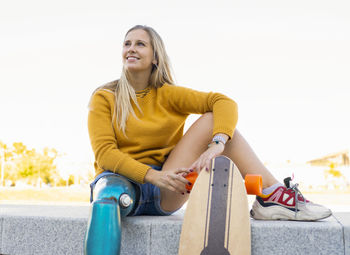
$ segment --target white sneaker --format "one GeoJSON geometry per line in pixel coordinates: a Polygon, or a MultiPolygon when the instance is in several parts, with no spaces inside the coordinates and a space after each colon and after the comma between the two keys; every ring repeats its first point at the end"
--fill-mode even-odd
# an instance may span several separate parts
{"type": "Polygon", "coordinates": [[[331,210],[321,205],[313,203],[305,199],[301,193],[298,189],[298,184],[292,185],[290,176],[284,180],[285,186],[278,187],[275,191],[268,195],[257,196],[253,204],[252,209],[250,213],[253,218],[259,220],[289,220],[312,221],[323,219],[328,217],[332,215],[331,210]]]}

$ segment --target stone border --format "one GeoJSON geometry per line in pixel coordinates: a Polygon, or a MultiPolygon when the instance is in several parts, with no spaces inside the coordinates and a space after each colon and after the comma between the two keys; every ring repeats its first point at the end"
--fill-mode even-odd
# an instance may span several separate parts
{"type": "MultiPolygon", "coordinates": [[[[47,254],[53,255],[58,254],[70,254],[74,255],[83,254],[83,243],[90,206],[61,206],[29,205],[6,205],[0,204],[0,254],[12,255],[47,254]]],[[[251,220],[252,230],[252,253],[261,255],[270,254],[284,254],[288,253],[295,254],[350,254],[350,212],[345,213],[337,213],[333,216],[321,221],[315,222],[269,221],[261,221],[251,220]]],[[[163,217],[146,216],[130,217],[123,219],[122,247],[121,254],[154,255],[168,255],[177,254],[178,245],[183,217],[183,211],[179,211],[175,215],[163,217]]]]}
{"type": "Polygon", "coordinates": [[[344,250],[345,248],[344,254],[350,254],[350,212],[338,212],[333,215],[342,226],[343,227],[344,245],[344,250]]]}

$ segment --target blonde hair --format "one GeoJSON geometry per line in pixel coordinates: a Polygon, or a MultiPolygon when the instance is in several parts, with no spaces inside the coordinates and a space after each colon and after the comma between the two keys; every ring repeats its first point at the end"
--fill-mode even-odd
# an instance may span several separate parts
{"type": "MultiPolygon", "coordinates": [[[[126,123],[130,113],[136,117],[135,113],[132,106],[132,101],[141,112],[142,112],[138,104],[135,91],[130,84],[128,71],[123,67],[120,79],[106,84],[95,90],[95,92],[101,89],[108,89],[113,91],[115,96],[115,107],[112,122],[116,121],[117,126],[125,135],[126,123]]],[[[127,31],[125,38],[131,31],[139,29],[146,31],[150,38],[150,42],[153,50],[154,58],[157,64],[153,64],[149,81],[151,87],[159,88],[165,83],[174,85],[169,58],[168,58],[163,41],[157,32],[153,28],[142,25],[136,25],[127,31]]]]}

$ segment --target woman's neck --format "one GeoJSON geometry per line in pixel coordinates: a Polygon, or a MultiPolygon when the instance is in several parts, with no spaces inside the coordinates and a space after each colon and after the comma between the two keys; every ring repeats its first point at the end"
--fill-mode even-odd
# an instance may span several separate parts
{"type": "Polygon", "coordinates": [[[148,88],[150,75],[149,73],[134,73],[130,75],[129,80],[130,84],[134,89],[135,91],[139,91],[145,89],[147,86],[148,88]]]}

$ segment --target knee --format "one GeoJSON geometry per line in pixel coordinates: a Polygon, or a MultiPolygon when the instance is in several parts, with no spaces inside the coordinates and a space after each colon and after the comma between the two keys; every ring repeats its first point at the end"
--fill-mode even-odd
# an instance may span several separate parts
{"type": "Polygon", "coordinates": [[[205,137],[212,133],[212,132],[214,121],[213,113],[211,112],[206,112],[192,124],[190,129],[189,129],[187,133],[195,134],[196,135],[200,135],[200,136],[204,135],[205,137]]]}
{"type": "Polygon", "coordinates": [[[200,125],[201,126],[209,127],[212,128],[213,126],[214,121],[214,117],[212,112],[207,112],[203,114],[197,121],[200,125]]]}
{"type": "Polygon", "coordinates": [[[110,176],[105,176],[98,180],[94,189],[94,200],[108,198],[113,198],[117,200],[119,199],[120,195],[124,194],[125,193],[134,198],[135,190],[133,186],[127,179],[120,176],[112,175],[110,176]]]}
{"type": "Polygon", "coordinates": [[[94,202],[105,200],[113,200],[117,203],[122,206],[121,215],[124,216],[129,214],[132,210],[136,203],[138,194],[137,193],[137,187],[125,178],[121,176],[112,175],[110,176],[104,176],[97,182],[93,192],[94,202]]]}
{"type": "Polygon", "coordinates": [[[211,112],[207,112],[205,113],[200,117],[208,121],[213,122],[214,116],[213,118],[213,113],[211,112]]]}
{"type": "Polygon", "coordinates": [[[201,123],[200,125],[206,129],[208,129],[211,133],[214,125],[214,116],[212,112],[206,112],[208,113],[204,113],[200,118],[200,123],[201,123]]]}

